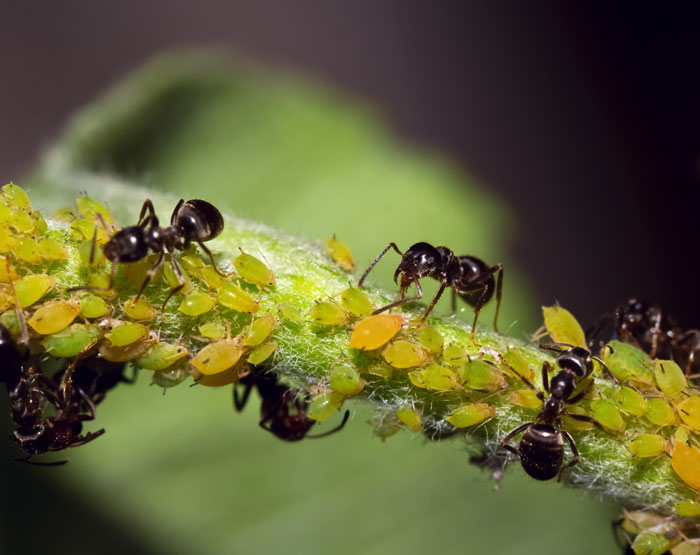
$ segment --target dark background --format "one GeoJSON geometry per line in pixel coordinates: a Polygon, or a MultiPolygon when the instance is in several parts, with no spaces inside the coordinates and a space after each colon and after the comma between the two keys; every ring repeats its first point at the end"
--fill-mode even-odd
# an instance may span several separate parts
{"type": "MultiPolygon", "coordinates": [[[[72,113],[156,53],[167,48],[210,45],[245,53],[261,61],[306,72],[376,105],[393,128],[411,142],[448,153],[511,206],[518,219],[513,256],[532,281],[539,303],[550,303],[556,298],[586,325],[630,295],[656,300],[687,327],[699,326],[694,285],[699,282],[697,213],[700,169],[700,72],[700,29],[697,10],[662,11],[604,3],[509,2],[323,1],[304,0],[164,2],[0,2],[0,166],[4,180],[20,180],[72,113]]],[[[71,513],[84,524],[84,544],[115,552],[133,548],[127,535],[112,537],[98,526],[100,516],[72,501],[71,513]]],[[[10,533],[48,542],[70,533],[56,521],[43,518],[46,508],[36,507],[36,520],[10,533]]],[[[37,477],[0,486],[0,494],[11,499],[45,487],[37,477]]],[[[62,511],[65,491],[50,489],[55,498],[51,511],[62,511]]]]}

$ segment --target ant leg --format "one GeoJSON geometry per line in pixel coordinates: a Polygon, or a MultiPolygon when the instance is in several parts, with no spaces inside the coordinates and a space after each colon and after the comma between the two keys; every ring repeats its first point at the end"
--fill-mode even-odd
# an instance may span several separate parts
{"type": "Polygon", "coordinates": [[[223,277],[227,277],[226,274],[222,273],[218,268],[214,259],[212,252],[199,240],[197,240],[197,242],[200,247],[208,256],[210,260],[213,267],[218,274],[223,277]]]}
{"type": "Polygon", "coordinates": [[[620,383],[619,382],[618,379],[614,376],[607,366],[598,356],[592,355],[591,358],[596,361],[600,364],[603,371],[608,377],[608,378],[616,384],[620,383]]]}
{"type": "Polygon", "coordinates": [[[113,288],[116,274],[116,268],[117,262],[112,262],[112,264],[109,283],[107,287],[91,286],[80,286],[67,288],[65,291],[69,292],[85,290],[109,291],[113,288]]]}
{"type": "Polygon", "coordinates": [[[350,415],[349,410],[346,410],[345,414],[341,423],[337,426],[331,430],[317,435],[307,435],[306,438],[311,439],[315,439],[325,437],[341,430],[345,425],[348,420],[350,415]]]}
{"type": "Polygon", "coordinates": [[[474,306],[475,313],[474,318],[471,329],[471,338],[473,342],[474,336],[477,322],[479,314],[481,310],[485,303],[485,299],[488,292],[488,285],[486,285],[483,290],[482,294],[477,302],[474,306]]]}
{"type": "Polygon", "coordinates": [[[95,221],[93,237],[91,243],[90,255],[89,262],[91,266],[95,259],[95,255],[97,240],[98,226],[98,222],[109,236],[111,232],[106,223],[102,215],[99,212],[95,214],[95,221]]]}
{"type": "Polygon", "coordinates": [[[234,406],[237,412],[241,412],[244,408],[247,403],[248,399],[253,388],[253,384],[246,384],[244,391],[240,399],[238,395],[238,391],[236,385],[240,384],[234,384],[233,390],[233,394],[234,406]]]}
{"type": "Polygon", "coordinates": [[[561,347],[566,347],[573,348],[576,346],[566,343],[549,343],[545,344],[541,343],[538,348],[542,349],[547,350],[559,353],[563,352],[563,348],[562,350],[561,347]]]}
{"type": "Polygon", "coordinates": [[[68,447],[75,447],[79,446],[84,445],[96,439],[105,433],[105,429],[101,429],[96,432],[91,432],[71,443],[68,447]]]}
{"type": "Polygon", "coordinates": [[[454,288],[452,289],[451,302],[451,306],[452,314],[456,314],[457,310],[457,294],[454,288]]]}
{"type": "Polygon", "coordinates": [[[150,199],[146,199],[143,204],[141,210],[136,226],[144,228],[150,223],[155,226],[159,226],[159,221],[155,213],[154,207],[150,199]],[[149,215],[144,218],[146,214],[147,211],[149,215]]]}
{"type": "Polygon", "coordinates": [[[34,454],[30,454],[23,458],[18,458],[14,459],[15,462],[19,462],[32,465],[41,466],[61,466],[67,464],[68,462],[67,460],[59,461],[52,461],[46,462],[34,461],[30,460],[33,455],[34,454]]]}
{"type": "Polygon", "coordinates": [[[580,460],[580,455],[573,439],[570,434],[566,431],[561,431],[560,429],[561,434],[567,441],[572,451],[574,458],[561,468],[558,474],[557,481],[561,481],[562,472],[566,469],[577,464],[580,460]]]}
{"type": "Polygon", "coordinates": [[[388,251],[389,249],[393,248],[399,255],[403,257],[403,253],[398,249],[397,245],[392,241],[377,257],[370,265],[367,269],[363,274],[358,282],[358,288],[361,287],[363,283],[367,276],[373,268],[379,261],[388,251]]]}
{"type": "Polygon", "coordinates": [[[401,299],[374,311],[373,315],[379,314],[397,306],[413,301],[421,299],[423,297],[423,293],[422,289],[418,280],[415,280],[416,287],[419,293],[416,296],[407,298],[401,298],[401,299]]]}
{"type": "Polygon", "coordinates": [[[171,215],[170,225],[172,226],[176,224],[177,215],[181,207],[184,203],[184,199],[181,198],[176,205],[171,215]]]}
{"type": "Polygon", "coordinates": [[[502,446],[515,455],[520,456],[519,450],[516,449],[507,443],[511,440],[511,439],[528,428],[530,426],[534,424],[533,422],[528,422],[519,426],[504,437],[500,442],[502,446]]]}
{"type": "Polygon", "coordinates": [[[582,400],[591,389],[593,386],[593,381],[591,380],[588,385],[584,390],[564,401],[567,404],[575,404],[582,400]]]}
{"type": "Polygon", "coordinates": [[[503,278],[503,269],[501,264],[498,264],[499,269],[498,274],[496,290],[496,299],[497,303],[494,318],[494,331],[499,334],[498,327],[498,317],[500,310],[502,296],[503,278]]]}
{"type": "Polygon", "coordinates": [[[614,434],[605,429],[596,419],[590,416],[570,413],[568,411],[564,410],[562,414],[574,420],[582,422],[588,422],[592,424],[602,431],[610,435],[615,436],[618,434],[614,434]]]}
{"type": "Polygon", "coordinates": [[[549,377],[548,373],[552,367],[549,363],[545,361],[542,366],[541,373],[543,387],[546,393],[550,393],[549,377]]]}
{"type": "Polygon", "coordinates": [[[180,284],[172,289],[171,289],[163,304],[161,309],[162,319],[165,320],[165,308],[169,300],[173,296],[178,292],[184,287],[186,282],[181,270],[176,260],[175,254],[173,251],[170,256],[171,260],[171,264],[180,284]]]}
{"type": "Polygon", "coordinates": [[[133,302],[134,305],[140,298],[147,285],[163,264],[164,260],[165,252],[161,250],[159,257],[153,267],[148,271],[136,297],[133,302]]]}
{"type": "MultiPolygon", "coordinates": [[[[428,308],[423,316],[420,321],[421,323],[425,321],[427,317],[432,310],[439,299],[442,295],[447,285],[447,282],[443,281],[440,286],[436,294],[428,308]]],[[[420,292],[422,297],[422,289],[420,292]]]]}

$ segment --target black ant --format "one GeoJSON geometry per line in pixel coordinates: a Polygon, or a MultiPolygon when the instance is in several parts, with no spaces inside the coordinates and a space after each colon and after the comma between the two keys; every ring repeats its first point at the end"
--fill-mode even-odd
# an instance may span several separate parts
{"type": "Polygon", "coordinates": [[[282,440],[292,442],[301,440],[306,437],[312,439],[324,437],[341,430],[349,419],[349,411],[346,412],[341,423],[331,430],[317,435],[306,435],[316,422],[307,416],[308,399],[302,391],[278,383],[275,373],[254,372],[240,380],[233,388],[234,405],[237,411],[242,411],[246,404],[252,389],[256,387],[262,400],[260,426],[282,440]],[[238,391],[239,386],[245,387],[240,397],[238,391]]]}
{"type": "MultiPolygon", "coordinates": [[[[136,225],[125,227],[111,237],[103,249],[105,257],[112,262],[112,267],[109,286],[105,289],[111,289],[114,283],[117,263],[137,262],[145,258],[151,251],[159,254],[157,261],[149,270],[139,290],[134,302],[138,301],[147,285],[163,264],[166,252],[170,254],[170,260],[179,284],[171,290],[163,305],[163,309],[170,298],[184,287],[185,281],[182,271],[175,257],[175,250],[183,251],[188,249],[193,241],[197,243],[208,256],[216,272],[225,276],[217,267],[212,253],[203,243],[216,237],[222,232],[224,225],[223,217],[217,208],[204,200],[194,199],[186,201],[180,199],[173,211],[169,226],[161,228],[151,200],[147,199],[143,205],[136,225]]],[[[97,226],[97,221],[92,243],[90,262],[94,260],[97,226]]],[[[97,218],[105,229],[109,231],[105,222],[101,215],[97,213],[97,218]]],[[[67,290],[94,289],[94,287],[78,287],[67,290]]]]}
{"type": "Polygon", "coordinates": [[[424,277],[430,277],[440,282],[440,287],[421,320],[425,320],[447,287],[452,287],[452,309],[456,311],[456,294],[476,310],[472,327],[473,336],[479,313],[482,308],[492,297],[495,289],[497,302],[494,320],[494,330],[498,332],[497,322],[502,296],[503,269],[501,264],[490,266],[478,258],[466,255],[456,256],[452,250],[443,246],[436,247],[424,242],[415,243],[404,254],[399,250],[396,244],[392,242],[381,252],[364,273],[358,283],[358,288],[362,285],[371,270],[392,247],[402,258],[394,274],[394,283],[401,275],[400,290],[401,299],[374,311],[377,314],[408,302],[423,298],[423,293],[419,280],[424,277]],[[406,291],[413,282],[417,287],[417,296],[405,298],[406,291]],[[494,277],[498,273],[497,284],[494,277]]]}
{"type": "MultiPolygon", "coordinates": [[[[73,371],[71,379],[72,384],[84,392],[92,401],[96,405],[103,401],[106,396],[107,391],[115,387],[120,383],[134,383],[136,375],[136,368],[134,367],[133,376],[129,377],[125,376],[124,371],[127,365],[122,362],[112,362],[96,355],[79,360],[73,371]]],[[[63,370],[54,376],[55,381],[61,379],[63,375],[63,370]]]]}
{"type": "Polygon", "coordinates": [[[547,397],[540,391],[525,377],[518,374],[522,381],[531,389],[536,392],[537,396],[543,403],[543,407],[535,421],[522,424],[512,431],[501,440],[502,446],[519,457],[523,468],[532,478],[539,480],[549,480],[557,476],[561,479],[561,474],[563,470],[579,462],[580,456],[574,441],[570,434],[562,429],[561,415],[565,415],[574,420],[590,422],[603,431],[606,431],[599,422],[590,416],[573,414],[566,411],[565,405],[578,403],[588,392],[592,383],[584,390],[574,395],[575,387],[593,372],[593,360],[597,360],[609,374],[609,371],[603,362],[584,348],[561,344],[541,344],[540,348],[558,352],[556,363],[560,370],[549,380],[548,373],[553,369],[552,365],[545,361],[542,366],[542,384],[547,397]],[[563,438],[567,441],[573,454],[573,459],[563,466],[563,438]],[[523,431],[525,432],[517,449],[507,443],[523,431]],[[563,345],[569,349],[561,349],[563,345]]]}

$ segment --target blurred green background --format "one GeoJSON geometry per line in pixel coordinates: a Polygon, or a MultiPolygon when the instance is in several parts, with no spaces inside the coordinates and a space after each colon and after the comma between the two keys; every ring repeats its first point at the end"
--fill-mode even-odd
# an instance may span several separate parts
{"type": "MultiPolygon", "coordinates": [[[[467,447],[459,440],[427,445],[421,434],[400,433],[383,442],[372,436],[368,414],[355,402],[352,419],[343,432],[320,441],[285,444],[257,427],[257,398],[242,415],[233,413],[229,388],[218,390],[180,386],[162,397],[143,372],[136,385],[119,387],[99,408],[97,424],[108,434],[89,445],[69,452],[70,464],[59,468],[36,468],[10,462],[16,453],[4,441],[0,461],[6,477],[0,528],[7,551],[138,553],[414,553],[435,550],[445,553],[616,553],[609,525],[617,510],[575,490],[566,490],[555,484],[534,483],[513,466],[498,491],[487,474],[468,464],[467,447]]],[[[35,206],[49,211],[67,200],[64,188],[86,191],[99,199],[104,173],[183,196],[207,198],[229,213],[271,224],[320,241],[335,233],[351,247],[362,270],[390,240],[405,248],[420,240],[447,245],[459,254],[473,254],[506,267],[502,328],[521,338],[538,327],[538,307],[529,302],[527,281],[509,262],[508,243],[520,223],[507,201],[488,194],[465,172],[437,153],[400,142],[386,130],[378,114],[315,81],[260,69],[246,62],[229,63],[200,56],[170,56],[148,66],[119,88],[78,115],[30,181],[35,206]]],[[[388,288],[399,257],[388,255],[372,278],[388,288]]],[[[473,312],[468,308],[461,316],[469,321],[473,312]]],[[[492,306],[480,321],[489,323],[492,306]]],[[[144,199],[134,199],[134,212],[144,199]]]]}

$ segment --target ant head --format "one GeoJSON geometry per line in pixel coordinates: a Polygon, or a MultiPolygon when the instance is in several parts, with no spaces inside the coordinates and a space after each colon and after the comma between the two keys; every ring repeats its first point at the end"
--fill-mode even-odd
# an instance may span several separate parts
{"type": "Polygon", "coordinates": [[[394,282],[400,274],[402,276],[401,283],[402,288],[408,285],[412,282],[425,276],[435,271],[441,263],[442,259],[441,253],[436,248],[429,244],[424,242],[420,242],[413,245],[405,252],[397,269],[394,275],[394,282]]]}
{"type": "Polygon", "coordinates": [[[173,224],[177,226],[181,233],[186,236],[201,241],[207,241],[219,235],[223,229],[224,225],[223,218],[219,210],[211,204],[203,200],[197,199],[191,199],[181,205],[177,211],[173,216],[173,224]]]}
{"type": "Polygon", "coordinates": [[[146,257],[148,253],[148,247],[146,242],[145,233],[143,229],[137,226],[130,226],[124,228],[113,236],[104,246],[104,254],[107,259],[113,262],[118,262],[122,263],[139,261],[146,257]]]}
{"type": "Polygon", "coordinates": [[[586,349],[581,347],[574,347],[562,352],[557,359],[557,365],[563,369],[571,371],[574,374],[579,378],[583,378],[591,374],[593,367],[592,357],[590,352],[586,349]]]}

